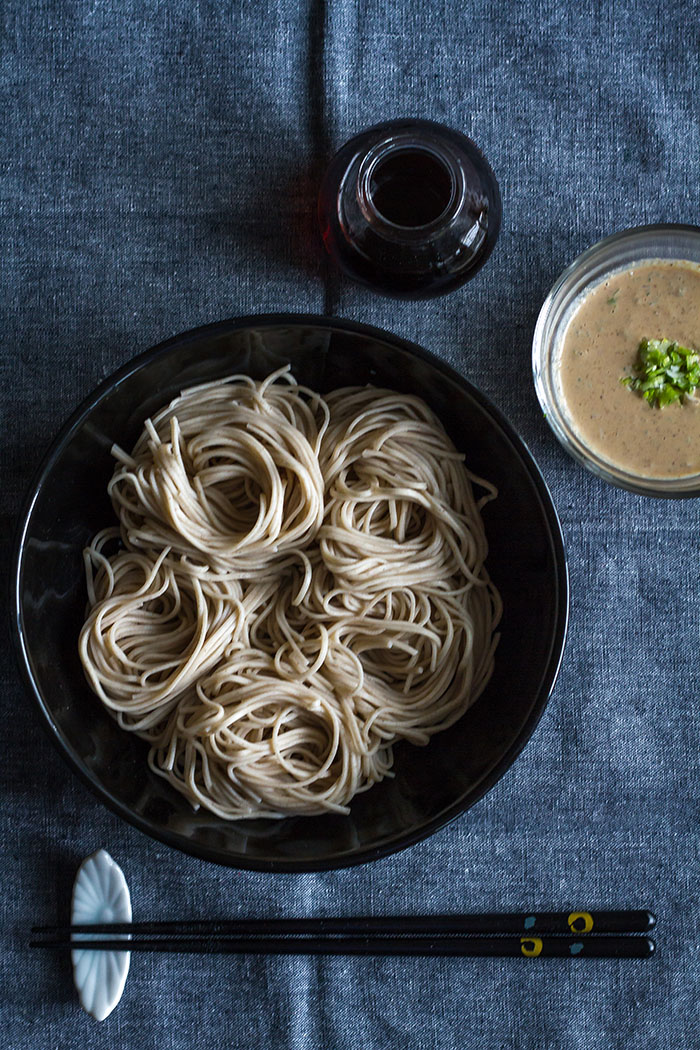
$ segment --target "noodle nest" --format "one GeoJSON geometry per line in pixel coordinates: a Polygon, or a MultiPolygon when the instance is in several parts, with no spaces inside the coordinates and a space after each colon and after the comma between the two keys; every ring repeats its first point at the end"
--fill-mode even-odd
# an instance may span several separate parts
{"type": "Polygon", "coordinates": [[[286,367],[260,382],[238,375],[187,390],[147,422],[131,454],[115,446],[116,467],[108,489],[120,525],[99,532],[85,552],[89,608],[78,644],[88,684],[120,725],[150,742],[149,765],[192,803],[226,819],[346,812],[353,797],[392,773],[394,743],[402,739],[421,745],[459,719],[483,690],[492,674],[501,604],[484,566],[487,548],[480,508],[497,493],[492,485],[470,473],[434,414],[420,398],[371,387],[338,389],[323,397],[297,384],[286,367]]]}

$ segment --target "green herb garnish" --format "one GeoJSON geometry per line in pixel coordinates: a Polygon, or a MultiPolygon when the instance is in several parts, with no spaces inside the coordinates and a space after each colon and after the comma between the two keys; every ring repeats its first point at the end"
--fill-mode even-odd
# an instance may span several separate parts
{"type": "Polygon", "coordinates": [[[676,401],[683,401],[694,394],[695,390],[700,384],[700,358],[697,352],[667,339],[643,339],[640,343],[635,368],[636,375],[622,378],[621,382],[641,394],[648,403],[662,407],[676,401]]]}
{"type": "Polygon", "coordinates": [[[607,299],[607,304],[615,306],[617,303],[618,298],[620,290],[619,288],[607,299]]]}

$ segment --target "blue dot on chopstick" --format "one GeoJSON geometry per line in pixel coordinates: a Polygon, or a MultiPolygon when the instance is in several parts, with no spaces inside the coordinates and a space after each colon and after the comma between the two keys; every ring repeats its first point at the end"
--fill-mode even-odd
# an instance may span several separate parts
{"type": "Polygon", "coordinates": [[[582,951],[584,946],[581,942],[576,942],[570,944],[569,948],[571,955],[578,955],[582,951]]]}
{"type": "Polygon", "coordinates": [[[524,921],[524,929],[530,929],[535,926],[536,920],[536,916],[527,916],[524,921]]]}

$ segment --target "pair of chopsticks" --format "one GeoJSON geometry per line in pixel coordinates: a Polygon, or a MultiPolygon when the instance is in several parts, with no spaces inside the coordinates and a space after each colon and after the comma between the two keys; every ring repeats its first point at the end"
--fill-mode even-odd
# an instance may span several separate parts
{"type": "Polygon", "coordinates": [[[654,953],[654,942],[645,934],[655,926],[655,917],[647,910],[595,911],[329,918],[200,920],[34,926],[30,946],[58,950],[75,949],[214,954],[244,954],[520,957],[589,958],[593,957],[646,958],[654,953]]]}

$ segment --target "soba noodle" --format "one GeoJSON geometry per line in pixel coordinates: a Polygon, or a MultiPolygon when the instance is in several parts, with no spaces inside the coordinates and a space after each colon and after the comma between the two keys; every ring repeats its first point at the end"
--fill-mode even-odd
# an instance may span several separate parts
{"type": "Polygon", "coordinates": [[[115,446],[116,469],[108,487],[120,526],[99,533],[85,552],[89,608],[78,647],[89,685],[120,725],[150,742],[149,766],[192,802],[226,819],[346,812],[352,797],[391,774],[394,742],[402,739],[421,745],[459,719],[484,689],[492,673],[501,601],[484,568],[487,548],[480,508],[497,493],[491,484],[470,474],[435,415],[419,398],[370,387],[335,390],[325,398],[296,384],[287,367],[258,382],[238,375],[189,389],[147,422],[131,455],[115,446]]]}

